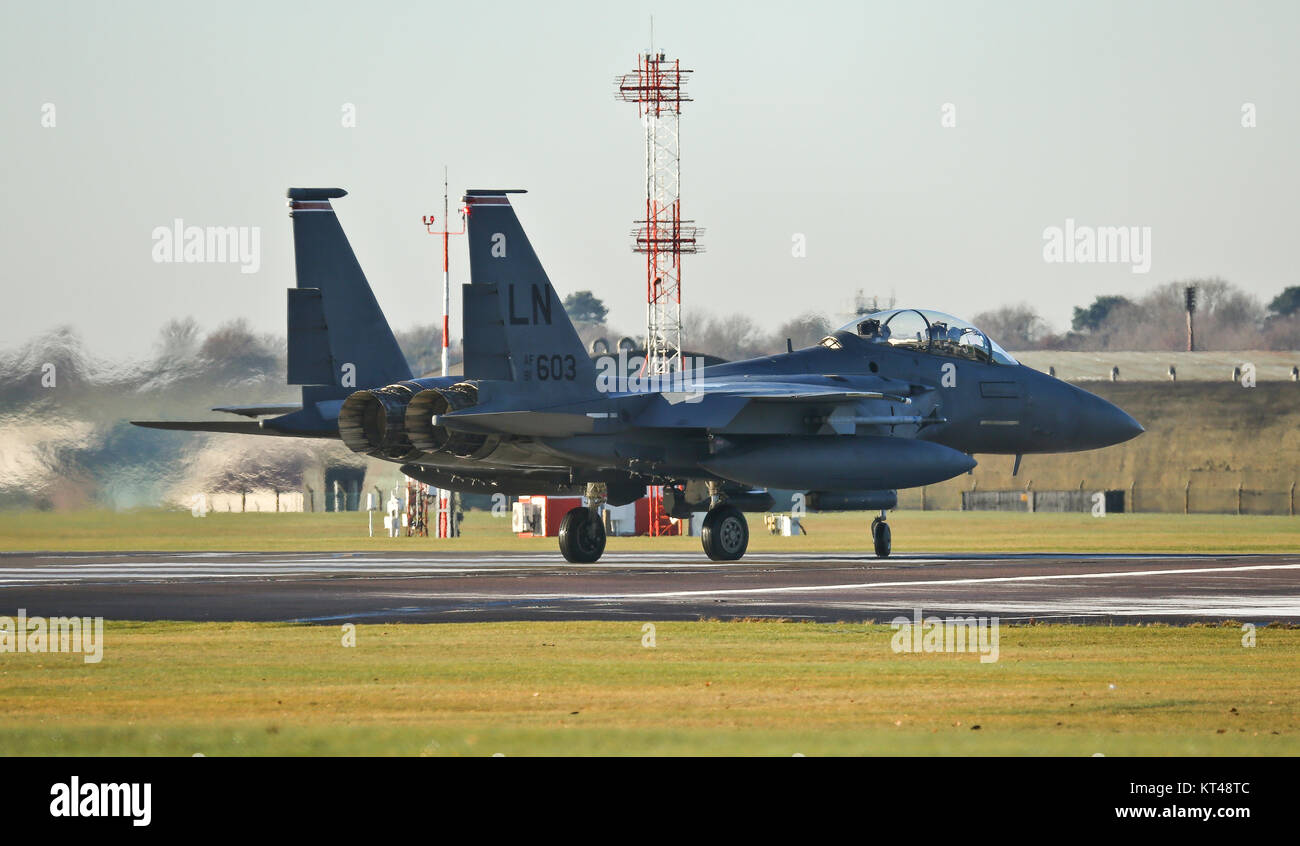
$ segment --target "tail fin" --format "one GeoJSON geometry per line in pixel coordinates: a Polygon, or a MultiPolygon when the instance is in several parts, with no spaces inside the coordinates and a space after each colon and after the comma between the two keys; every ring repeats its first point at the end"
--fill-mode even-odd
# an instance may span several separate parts
{"type": "Polygon", "coordinates": [[[471,282],[463,287],[464,366],[466,378],[500,379],[539,384],[547,389],[567,393],[586,393],[594,390],[595,371],[578,336],[511,206],[507,190],[468,190],[464,200],[467,208],[471,282]]]}
{"type": "Polygon", "coordinates": [[[334,188],[289,188],[288,195],[293,223],[297,286],[288,290],[288,383],[302,385],[304,405],[323,400],[343,398],[359,389],[383,386],[412,378],[411,371],[379,306],[329,201],[347,195],[345,190],[334,188]]]}

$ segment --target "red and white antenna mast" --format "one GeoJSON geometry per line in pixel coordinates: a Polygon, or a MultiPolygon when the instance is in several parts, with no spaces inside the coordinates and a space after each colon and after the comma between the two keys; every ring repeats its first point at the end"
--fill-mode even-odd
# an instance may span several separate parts
{"type": "Polygon", "coordinates": [[[704,231],[681,217],[680,188],[680,123],[681,103],[690,101],[683,88],[690,70],[681,70],[679,60],[668,60],[664,53],[652,50],[638,57],[637,69],[616,79],[618,100],[637,103],[645,130],[645,214],[632,232],[634,251],[646,254],[646,373],[665,373],[681,368],[681,255],[703,251],[697,237],[704,231]]]}
{"type": "Polygon", "coordinates": [[[436,230],[431,227],[437,218],[431,215],[422,217],[428,233],[434,235],[442,235],[444,259],[443,266],[441,364],[441,376],[449,376],[449,359],[449,235],[453,234],[460,235],[465,233],[465,208],[460,208],[462,223],[460,231],[449,231],[449,205],[447,171],[444,167],[444,213],[442,230],[436,230]]]}

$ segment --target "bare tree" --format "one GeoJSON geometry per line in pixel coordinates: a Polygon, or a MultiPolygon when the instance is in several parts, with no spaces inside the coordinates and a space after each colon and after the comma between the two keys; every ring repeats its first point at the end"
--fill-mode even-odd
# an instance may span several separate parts
{"type": "MultiPolygon", "coordinates": [[[[395,331],[394,336],[413,373],[417,376],[430,375],[441,375],[441,328],[435,324],[424,324],[410,327],[406,329],[395,331]]],[[[453,357],[449,354],[449,360],[453,357]]]]}
{"type": "Polygon", "coordinates": [[[750,358],[777,351],[771,348],[772,340],[762,332],[754,321],[747,315],[736,313],[720,317],[695,310],[685,320],[683,331],[684,343],[694,352],[717,356],[729,360],[750,358]]]}
{"type": "MultiPolygon", "coordinates": [[[[1186,317],[1185,288],[1195,286],[1199,292],[1196,319],[1198,349],[1256,349],[1270,341],[1265,334],[1265,313],[1260,301],[1218,277],[1171,282],[1158,286],[1136,300],[1125,299],[1112,305],[1098,321],[1085,331],[1071,333],[1062,347],[1087,350],[1157,350],[1178,351],[1186,348],[1186,317]]],[[[1276,337],[1278,342],[1286,335],[1285,329],[1279,329],[1276,337]]]]}
{"type": "Polygon", "coordinates": [[[833,328],[829,320],[824,316],[812,312],[808,312],[792,318],[781,325],[773,338],[774,344],[769,344],[769,347],[776,346],[771,352],[784,351],[786,339],[789,339],[794,349],[812,346],[832,332],[833,328]]]}
{"type": "Polygon", "coordinates": [[[1032,306],[1026,303],[1001,307],[975,315],[973,323],[1000,345],[1009,350],[1025,350],[1038,348],[1049,333],[1047,324],[1032,306]]]}

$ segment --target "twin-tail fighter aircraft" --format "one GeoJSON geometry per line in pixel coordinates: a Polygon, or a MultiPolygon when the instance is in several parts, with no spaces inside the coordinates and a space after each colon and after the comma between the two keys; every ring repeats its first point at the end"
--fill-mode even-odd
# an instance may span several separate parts
{"type": "Polygon", "coordinates": [[[800,491],[812,511],[863,510],[878,512],[870,526],[874,553],[885,558],[892,549],[887,510],[896,506],[898,489],[935,484],[972,470],[976,453],[1020,455],[1096,449],[1128,440],[1144,431],[1137,421],[1104,399],[1020,364],[974,325],[941,312],[900,307],[859,317],[807,349],[699,368],[685,361],[668,377],[631,377],[617,359],[589,357],[518,219],[507,190],[469,190],[466,195],[471,282],[463,286],[463,376],[414,378],[332,208],[342,189],[289,189],[298,285],[288,290],[288,383],[301,386],[301,404],[219,407],[252,420],[225,422],[140,422],[154,428],[298,437],[339,438],[355,452],[398,463],[407,476],[452,491],[493,494],[585,494],[588,505],[570,509],[559,528],[559,548],[570,562],[595,562],[606,546],[599,504],[624,505],[645,496],[648,485],[664,485],[664,507],[676,518],[707,511],[700,535],[710,560],[738,560],[746,553],[749,535],[745,512],[771,510],[770,490],[800,491]]]}

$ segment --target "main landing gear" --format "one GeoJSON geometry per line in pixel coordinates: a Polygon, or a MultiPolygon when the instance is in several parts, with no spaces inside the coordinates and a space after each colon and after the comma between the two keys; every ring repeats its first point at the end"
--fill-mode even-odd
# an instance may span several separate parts
{"type": "Polygon", "coordinates": [[[891,532],[886,520],[886,511],[882,509],[879,516],[873,519],[871,525],[871,532],[875,554],[879,558],[887,558],[891,553],[891,532]]]}
{"type": "MultiPolygon", "coordinates": [[[[746,552],[750,536],[745,515],[734,505],[723,503],[712,507],[705,516],[701,536],[703,549],[710,559],[716,561],[738,561],[746,552]]],[[[600,558],[606,548],[606,532],[598,510],[581,505],[572,509],[562,519],[559,530],[559,545],[564,558],[571,563],[593,563],[600,558]]]]}
{"type": "Polygon", "coordinates": [[[597,561],[604,552],[606,544],[606,532],[598,510],[580,505],[572,509],[562,519],[559,530],[559,545],[564,558],[571,563],[591,563],[597,561]]]}
{"type": "Polygon", "coordinates": [[[702,529],[702,545],[707,556],[713,561],[732,561],[740,559],[747,549],[749,534],[747,523],[743,513],[735,506],[724,503],[710,509],[704,519],[702,529]]]}

